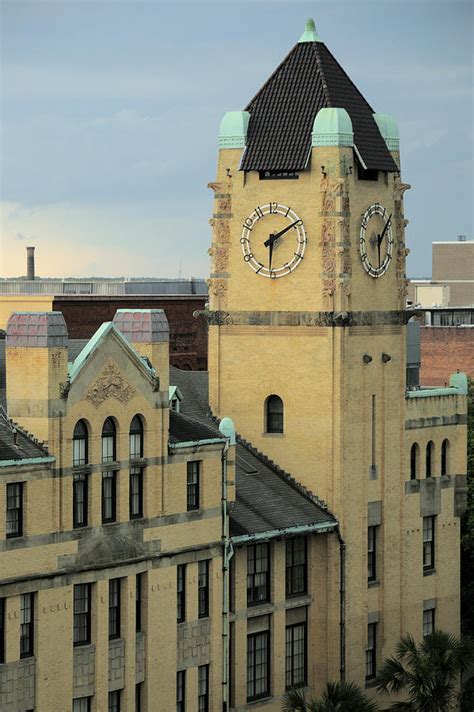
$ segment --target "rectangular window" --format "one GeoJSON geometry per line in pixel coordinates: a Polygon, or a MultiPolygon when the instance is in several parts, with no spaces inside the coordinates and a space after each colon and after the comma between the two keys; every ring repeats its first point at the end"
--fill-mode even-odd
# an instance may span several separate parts
{"type": "Polygon", "coordinates": [[[199,493],[200,485],[200,461],[191,461],[187,463],[187,510],[199,509],[200,503],[199,493]]]}
{"type": "Polygon", "coordinates": [[[121,582],[121,578],[109,579],[109,639],[120,638],[120,628],[121,582]]]}
{"type": "Polygon", "coordinates": [[[142,632],[142,596],[143,580],[144,574],[137,574],[136,577],[135,608],[136,610],[136,632],[142,632]]]}
{"type": "Polygon", "coordinates": [[[377,541],[377,526],[369,526],[368,529],[368,582],[376,581],[377,577],[376,557],[377,541]]]}
{"type": "Polygon", "coordinates": [[[247,547],[247,605],[249,606],[258,604],[270,600],[270,556],[269,543],[252,545],[247,547]]]}
{"type": "Polygon", "coordinates": [[[73,638],[74,645],[78,645],[89,644],[91,640],[91,584],[79,584],[74,586],[73,638]]]}
{"type": "Polygon", "coordinates": [[[87,442],[86,438],[73,438],[73,466],[81,466],[86,464],[86,446],[87,442]]]}
{"type": "Polygon", "coordinates": [[[209,560],[198,562],[198,618],[204,618],[209,616],[209,560]]]}
{"type": "Polygon", "coordinates": [[[0,597],[0,664],[3,664],[5,661],[5,647],[6,625],[6,599],[0,597]]]}
{"type": "Polygon", "coordinates": [[[110,691],[108,697],[108,712],[120,712],[120,690],[116,690],[114,691],[110,691]]]}
{"type": "Polygon", "coordinates": [[[85,473],[78,473],[73,475],[73,527],[76,528],[87,526],[88,520],[88,475],[85,473]]]}
{"type": "Polygon", "coordinates": [[[90,712],[91,708],[91,697],[83,697],[81,698],[77,698],[73,700],[72,712],[90,712]]]}
{"type": "Polygon", "coordinates": [[[142,700],[143,694],[142,692],[143,688],[143,683],[139,683],[135,685],[135,712],[142,712],[143,706],[143,698],[142,700]]]}
{"type": "Polygon", "coordinates": [[[107,471],[102,473],[102,522],[107,523],[116,521],[116,471],[107,471]]]}
{"type": "Polygon", "coordinates": [[[115,435],[102,435],[102,462],[113,462],[115,459],[115,435]]]}
{"type": "Polygon", "coordinates": [[[270,663],[269,630],[254,634],[247,635],[247,701],[250,701],[268,696],[270,693],[270,663]]]}
{"type": "Polygon", "coordinates": [[[18,537],[23,535],[23,483],[10,483],[6,485],[6,537],[9,538],[18,537]]]}
{"type": "Polygon", "coordinates": [[[20,658],[24,658],[32,656],[34,653],[34,594],[31,593],[21,595],[20,604],[20,658]]]}
{"type": "Polygon", "coordinates": [[[131,432],[129,438],[129,443],[130,459],[139,459],[143,456],[142,451],[142,432],[131,432]]]}
{"type": "Polygon", "coordinates": [[[368,626],[368,643],[366,651],[366,680],[373,679],[376,674],[376,643],[377,623],[369,623],[368,626]]]}
{"type": "Polygon", "coordinates": [[[130,519],[141,518],[143,515],[143,469],[139,467],[131,467],[130,472],[129,492],[130,494],[130,519]]]}
{"type": "Polygon", "coordinates": [[[286,626],[286,689],[306,685],[307,671],[307,665],[306,658],[307,654],[306,637],[306,622],[286,626]]]}
{"type": "Polygon", "coordinates": [[[176,685],[176,708],[177,712],[185,712],[185,705],[186,687],[185,670],[181,670],[177,672],[176,685]]]}
{"type": "Polygon", "coordinates": [[[177,623],[185,621],[186,613],[185,599],[186,595],[186,565],[182,564],[177,566],[177,623]]]}
{"type": "Polygon", "coordinates": [[[434,608],[425,610],[423,612],[423,636],[425,637],[431,634],[435,629],[435,610],[434,608]]]}
{"type": "Polygon", "coordinates": [[[423,517],[423,570],[431,570],[435,568],[435,516],[429,516],[427,517],[423,517]]]}
{"type": "Polygon", "coordinates": [[[307,592],[307,542],[305,537],[297,537],[286,540],[286,597],[304,594],[307,592]]]}
{"type": "Polygon", "coordinates": [[[203,665],[198,667],[198,712],[209,712],[209,665],[203,665]]]}

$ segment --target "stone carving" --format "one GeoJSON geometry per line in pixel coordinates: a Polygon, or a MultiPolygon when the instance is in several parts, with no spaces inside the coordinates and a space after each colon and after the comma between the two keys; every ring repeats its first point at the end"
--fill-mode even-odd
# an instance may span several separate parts
{"type": "Polygon", "coordinates": [[[218,214],[229,213],[231,212],[231,203],[230,196],[226,197],[222,197],[218,199],[217,210],[218,214]]]}
{"type": "Polygon", "coordinates": [[[207,186],[209,189],[213,190],[214,193],[221,193],[225,190],[225,186],[223,183],[217,182],[209,182],[207,186]]]}
{"type": "Polygon", "coordinates": [[[330,197],[328,196],[324,198],[323,203],[323,212],[334,212],[336,209],[336,202],[334,197],[330,197]]]}
{"type": "Polygon", "coordinates": [[[99,377],[89,388],[86,394],[86,398],[92,402],[97,407],[107,399],[112,397],[123,403],[127,403],[135,393],[133,387],[125,380],[119,367],[111,358],[109,358],[99,377]]]}
{"type": "Polygon", "coordinates": [[[227,280],[220,278],[211,278],[207,280],[207,284],[209,288],[209,290],[213,295],[217,297],[221,297],[225,295],[227,291],[227,280]]]}
{"type": "Polygon", "coordinates": [[[334,221],[325,220],[323,226],[322,231],[321,244],[328,243],[333,243],[335,239],[336,226],[334,221]]]}
{"type": "Polygon", "coordinates": [[[336,288],[336,280],[333,278],[323,279],[323,298],[326,303],[330,301],[335,292],[336,288]]]}
{"type": "Polygon", "coordinates": [[[329,191],[331,195],[336,196],[341,195],[345,187],[345,178],[337,178],[330,181],[329,191]]]}
{"type": "Polygon", "coordinates": [[[400,177],[396,176],[394,180],[394,194],[395,200],[402,200],[405,191],[410,189],[412,185],[405,183],[401,182],[400,177]]]}
{"type": "Polygon", "coordinates": [[[69,379],[68,380],[59,384],[60,398],[64,400],[67,400],[69,392],[71,387],[71,383],[69,379]]]}

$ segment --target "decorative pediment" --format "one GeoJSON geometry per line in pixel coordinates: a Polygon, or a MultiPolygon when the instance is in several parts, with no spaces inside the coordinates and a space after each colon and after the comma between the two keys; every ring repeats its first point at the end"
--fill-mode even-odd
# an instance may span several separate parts
{"type": "Polygon", "coordinates": [[[92,402],[97,407],[109,398],[114,398],[123,403],[127,403],[135,394],[135,390],[125,378],[119,366],[114,362],[112,358],[109,358],[106,363],[100,375],[89,387],[86,394],[86,398],[92,402]]]}

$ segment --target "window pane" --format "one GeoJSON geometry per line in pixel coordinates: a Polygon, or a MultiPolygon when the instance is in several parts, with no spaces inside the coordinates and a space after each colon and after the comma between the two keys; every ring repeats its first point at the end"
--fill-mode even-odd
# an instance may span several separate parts
{"type": "Polygon", "coordinates": [[[207,617],[209,614],[209,560],[198,562],[198,614],[199,618],[207,617]]]}
{"type": "Polygon", "coordinates": [[[110,522],[115,521],[116,517],[116,472],[112,471],[102,472],[102,522],[110,522]]]}
{"type": "Polygon", "coordinates": [[[176,683],[176,692],[177,712],[185,712],[185,697],[186,693],[185,686],[185,671],[183,670],[177,672],[176,683]]]}
{"type": "Polygon", "coordinates": [[[264,697],[269,694],[269,633],[266,631],[261,633],[249,635],[247,639],[247,700],[264,697]]]}
{"type": "Polygon", "coordinates": [[[109,692],[108,701],[108,712],[120,712],[120,690],[119,690],[109,692]]]}
{"type": "Polygon", "coordinates": [[[209,665],[198,666],[198,712],[209,712],[209,665]]]}
{"type": "Polygon", "coordinates": [[[131,468],[130,473],[130,518],[138,518],[143,516],[143,472],[142,468],[131,468]]]}
{"type": "Polygon", "coordinates": [[[23,534],[23,483],[8,483],[6,487],[6,538],[20,536],[23,534]]]}
{"type": "Polygon", "coordinates": [[[200,461],[191,461],[187,463],[187,510],[198,509],[200,505],[199,498],[200,472],[200,461]]]}
{"type": "Polygon", "coordinates": [[[120,637],[120,597],[121,579],[109,579],[109,638],[116,638],[120,637]]]}
{"type": "Polygon", "coordinates": [[[306,684],[306,623],[301,623],[286,627],[286,688],[301,686],[306,684]]]}
{"type": "Polygon", "coordinates": [[[297,537],[286,541],[286,595],[289,596],[306,593],[307,587],[306,545],[306,537],[297,537]]]}
{"type": "Polygon", "coordinates": [[[88,476],[84,473],[73,474],[73,527],[87,526],[88,484],[88,476]]]}
{"type": "Polygon", "coordinates": [[[269,544],[250,545],[247,549],[247,601],[248,605],[252,605],[269,600],[269,544]]]}
{"type": "Polygon", "coordinates": [[[182,564],[177,566],[177,621],[182,623],[185,619],[186,612],[185,607],[186,585],[186,565],[182,564]]]}
{"type": "Polygon", "coordinates": [[[20,600],[20,657],[23,658],[33,655],[34,645],[33,635],[34,631],[34,594],[29,593],[21,595],[20,600]]]}
{"type": "Polygon", "coordinates": [[[86,644],[90,642],[90,625],[91,617],[90,594],[90,584],[79,584],[74,586],[74,611],[73,616],[74,620],[73,627],[73,639],[74,645],[86,644]]]}

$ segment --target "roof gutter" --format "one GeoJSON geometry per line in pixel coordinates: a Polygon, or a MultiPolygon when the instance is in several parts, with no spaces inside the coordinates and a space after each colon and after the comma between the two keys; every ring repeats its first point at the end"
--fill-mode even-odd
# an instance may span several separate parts
{"type": "Polygon", "coordinates": [[[1,460],[0,463],[0,467],[8,467],[18,465],[31,465],[47,463],[51,463],[55,461],[55,457],[51,456],[44,457],[26,458],[21,459],[1,460]]]}
{"type": "Polygon", "coordinates": [[[317,523],[306,525],[299,525],[251,534],[241,535],[230,537],[233,545],[239,545],[254,541],[264,541],[281,537],[286,536],[308,533],[325,533],[338,530],[338,521],[333,522],[317,523]]]}
{"type": "Polygon", "coordinates": [[[177,449],[190,448],[197,447],[203,445],[217,444],[224,445],[226,441],[222,438],[216,438],[187,441],[175,443],[168,443],[168,447],[171,449],[177,449]]]}

